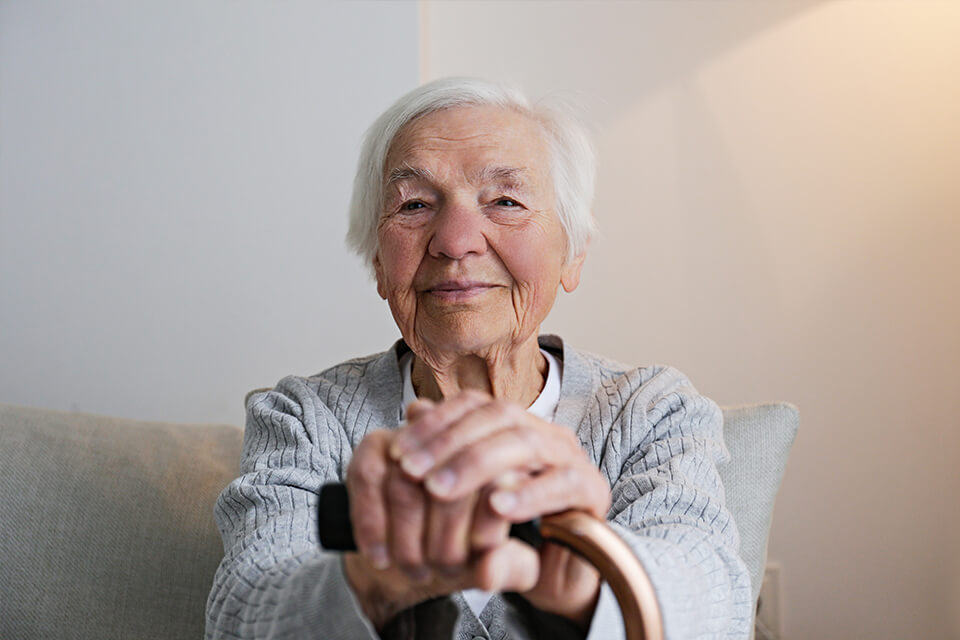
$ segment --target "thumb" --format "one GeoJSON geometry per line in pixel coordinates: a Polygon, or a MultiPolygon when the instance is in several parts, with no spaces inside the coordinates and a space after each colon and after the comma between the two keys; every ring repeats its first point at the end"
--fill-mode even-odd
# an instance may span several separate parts
{"type": "Polygon", "coordinates": [[[507,591],[524,592],[528,591],[538,584],[540,565],[539,556],[536,550],[525,543],[509,538],[501,544],[482,554],[474,565],[474,579],[478,587],[484,590],[503,592],[507,591]]]}

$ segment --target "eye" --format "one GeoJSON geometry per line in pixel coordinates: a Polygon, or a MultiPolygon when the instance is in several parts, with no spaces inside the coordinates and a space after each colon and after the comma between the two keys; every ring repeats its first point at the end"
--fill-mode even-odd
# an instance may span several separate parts
{"type": "Polygon", "coordinates": [[[520,203],[510,198],[501,198],[496,201],[496,205],[510,208],[511,207],[516,207],[520,206],[520,203]]]}
{"type": "Polygon", "coordinates": [[[425,203],[418,200],[414,200],[403,203],[400,208],[403,211],[414,211],[422,209],[426,207],[425,203]]]}

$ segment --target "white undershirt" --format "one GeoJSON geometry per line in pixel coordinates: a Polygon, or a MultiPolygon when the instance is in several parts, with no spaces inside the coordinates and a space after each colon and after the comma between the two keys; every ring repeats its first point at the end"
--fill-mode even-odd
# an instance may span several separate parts
{"type": "MultiPolygon", "coordinates": [[[[561,384],[562,368],[558,360],[548,351],[541,349],[540,351],[547,361],[547,374],[543,389],[527,410],[534,415],[544,420],[552,421],[559,401],[561,384]]],[[[408,352],[400,358],[399,363],[402,378],[403,390],[403,398],[401,412],[401,420],[405,420],[405,408],[417,398],[412,382],[412,372],[413,352],[408,352]]],[[[464,597],[473,611],[478,617],[493,593],[477,589],[470,589],[463,592],[464,597]]]]}

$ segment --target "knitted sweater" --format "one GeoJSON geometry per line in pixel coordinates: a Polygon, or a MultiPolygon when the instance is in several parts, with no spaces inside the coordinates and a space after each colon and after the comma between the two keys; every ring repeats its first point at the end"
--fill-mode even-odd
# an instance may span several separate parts
{"type": "MultiPolygon", "coordinates": [[[[340,555],[323,551],[318,542],[316,515],[318,489],[326,482],[343,481],[354,448],[372,430],[399,426],[402,391],[397,356],[408,348],[401,340],[387,352],[342,363],[310,378],[286,377],[271,391],[250,394],[240,476],[223,491],[214,510],[226,550],[207,603],[206,638],[264,638],[376,639],[380,637],[364,615],[345,579],[340,555]]],[[[746,638],[749,634],[752,600],[749,574],[737,554],[738,532],[724,505],[723,488],[715,465],[728,456],[722,440],[722,414],[715,403],[699,395],[683,375],[668,367],[633,368],[573,350],[553,336],[543,336],[540,344],[563,359],[562,392],[554,421],[575,431],[588,456],[610,482],[613,502],[607,520],[637,554],[658,593],[667,638],[746,638]]],[[[526,639],[576,637],[575,629],[563,619],[537,611],[517,595],[494,595],[477,618],[460,593],[425,602],[399,615],[382,632],[384,638],[526,639]]],[[[604,585],[589,632],[589,640],[624,638],[621,616],[611,591],[604,585]]]]}

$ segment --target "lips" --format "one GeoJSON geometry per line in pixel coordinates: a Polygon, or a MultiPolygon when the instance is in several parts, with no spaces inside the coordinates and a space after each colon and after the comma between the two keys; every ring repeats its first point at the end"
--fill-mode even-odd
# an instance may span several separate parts
{"type": "Polygon", "coordinates": [[[465,280],[446,280],[433,285],[423,290],[427,293],[439,299],[449,301],[462,301],[482,294],[498,286],[495,284],[481,281],[465,280]]]}
{"type": "Polygon", "coordinates": [[[436,284],[428,289],[428,291],[451,291],[466,290],[482,288],[489,288],[493,286],[492,284],[479,281],[450,280],[436,284]]]}

